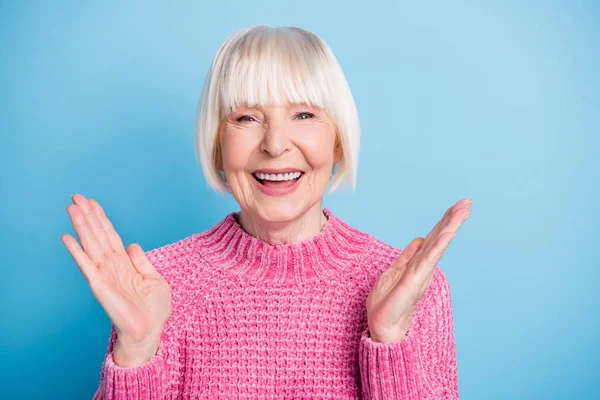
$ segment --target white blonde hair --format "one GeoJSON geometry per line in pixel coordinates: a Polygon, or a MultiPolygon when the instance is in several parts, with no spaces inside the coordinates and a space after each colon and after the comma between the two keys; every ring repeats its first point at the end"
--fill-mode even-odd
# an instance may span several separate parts
{"type": "Polygon", "coordinates": [[[268,25],[254,25],[240,30],[228,38],[219,48],[207,75],[197,113],[194,140],[195,150],[207,182],[212,188],[221,193],[227,190],[227,186],[217,167],[216,159],[220,156],[218,134],[221,122],[232,110],[242,105],[263,107],[269,104],[306,103],[322,108],[333,118],[342,151],[342,157],[330,180],[330,193],[342,183],[349,183],[355,191],[360,139],[360,124],[354,99],[343,72],[335,56],[327,44],[315,34],[297,27],[275,27],[268,25]]]}

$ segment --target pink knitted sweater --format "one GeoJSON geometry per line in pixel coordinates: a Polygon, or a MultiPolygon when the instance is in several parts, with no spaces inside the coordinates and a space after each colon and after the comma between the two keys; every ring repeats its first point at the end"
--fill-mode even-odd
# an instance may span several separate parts
{"type": "Polygon", "coordinates": [[[238,223],[238,213],[231,213],[209,230],[147,252],[148,258],[169,284],[172,291],[173,311],[163,331],[157,354],[143,365],[126,368],[119,367],[113,361],[112,350],[117,338],[112,325],[106,356],[102,366],[100,384],[93,399],[425,399],[458,399],[458,381],[450,294],[447,280],[439,267],[435,269],[434,279],[415,310],[408,335],[399,341],[389,343],[373,342],[369,335],[366,312],[366,298],[380,274],[390,266],[402,251],[348,225],[325,208],[327,223],[318,235],[303,241],[289,244],[271,245],[247,234],[238,223]]]}

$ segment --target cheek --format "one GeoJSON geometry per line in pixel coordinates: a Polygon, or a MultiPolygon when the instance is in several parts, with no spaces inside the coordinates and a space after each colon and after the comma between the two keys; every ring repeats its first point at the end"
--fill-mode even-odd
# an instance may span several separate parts
{"type": "Polygon", "coordinates": [[[321,174],[321,173],[328,174],[333,164],[333,148],[334,144],[333,133],[328,130],[316,130],[306,135],[302,139],[301,147],[306,159],[313,170],[313,172],[321,174]]]}
{"type": "Polygon", "coordinates": [[[231,192],[237,203],[246,207],[253,202],[253,196],[249,181],[245,173],[245,169],[248,164],[254,148],[250,135],[245,135],[240,132],[235,131],[229,133],[225,132],[221,139],[221,144],[223,167],[226,172],[229,187],[231,192]]]}
{"type": "Polygon", "coordinates": [[[253,151],[254,147],[249,135],[237,134],[235,132],[231,134],[226,133],[222,136],[221,143],[223,166],[225,171],[236,173],[245,168],[253,151]]]}
{"type": "Polygon", "coordinates": [[[329,181],[333,165],[333,157],[334,133],[327,129],[321,129],[308,132],[303,136],[299,145],[306,160],[312,170],[307,181],[308,190],[316,193],[321,196],[329,181]]]}

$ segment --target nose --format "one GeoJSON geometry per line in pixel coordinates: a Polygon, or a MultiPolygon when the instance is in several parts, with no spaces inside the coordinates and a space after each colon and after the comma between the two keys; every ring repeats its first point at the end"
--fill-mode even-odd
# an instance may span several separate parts
{"type": "Polygon", "coordinates": [[[271,124],[265,127],[263,139],[260,147],[261,151],[271,157],[275,158],[280,156],[290,149],[291,145],[289,137],[283,124],[271,124]]]}

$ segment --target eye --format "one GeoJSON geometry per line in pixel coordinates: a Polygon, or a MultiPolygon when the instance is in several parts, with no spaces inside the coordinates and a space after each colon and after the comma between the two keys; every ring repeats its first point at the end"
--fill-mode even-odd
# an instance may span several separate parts
{"type": "Polygon", "coordinates": [[[309,112],[301,112],[297,114],[297,117],[302,120],[308,119],[310,118],[314,118],[314,114],[313,114],[309,112]]]}
{"type": "Polygon", "coordinates": [[[244,115],[239,117],[235,120],[238,122],[242,122],[252,120],[253,122],[254,118],[248,115],[244,115]]]}

